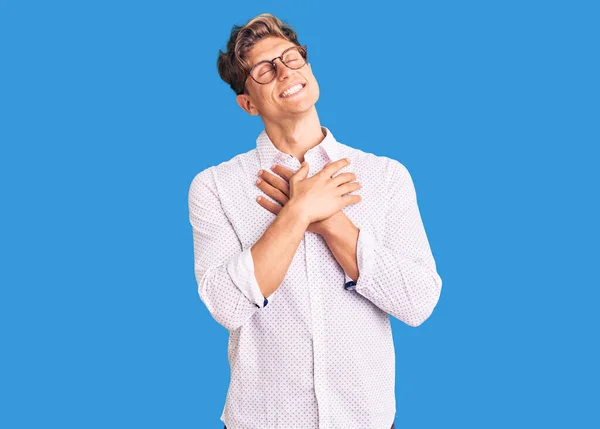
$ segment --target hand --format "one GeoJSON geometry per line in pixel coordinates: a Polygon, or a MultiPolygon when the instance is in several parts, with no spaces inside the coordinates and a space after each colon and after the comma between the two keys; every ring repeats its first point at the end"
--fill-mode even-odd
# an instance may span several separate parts
{"type": "MultiPolygon", "coordinates": [[[[290,187],[289,182],[295,173],[291,170],[281,165],[276,165],[270,168],[282,178],[276,176],[266,171],[259,171],[257,186],[267,195],[279,203],[274,203],[265,198],[260,199],[259,204],[277,216],[281,209],[290,199],[290,187]]],[[[330,216],[310,223],[306,230],[323,235],[333,227],[337,223],[341,223],[345,220],[346,216],[341,209],[330,216]]],[[[343,173],[338,176],[347,176],[354,179],[355,175],[352,173],[343,173]]],[[[359,198],[360,202],[360,196],[354,196],[359,198]]]]}
{"type": "Polygon", "coordinates": [[[344,158],[328,164],[319,172],[308,178],[309,166],[307,162],[302,163],[301,168],[289,179],[289,201],[293,204],[298,214],[310,223],[328,218],[347,205],[360,202],[362,198],[358,195],[345,195],[351,192],[360,189],[361,185],[357,182],[349,182],[357,177],[352,173],[343,173],[333,178],[333,174],[350,163],[349,159],[344,158]]]}

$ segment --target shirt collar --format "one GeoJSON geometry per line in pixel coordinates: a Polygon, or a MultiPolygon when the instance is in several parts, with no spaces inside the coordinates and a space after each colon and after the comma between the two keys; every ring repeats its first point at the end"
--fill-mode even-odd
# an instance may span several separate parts
{"type": "MultiPolygon", "coordinates": [[[[290,157],[290,155],[280,151],[272,142],[268,136],[265,129],[259,135],[256,141],[258,154],[260,159],[260,165],[261,169],[269,169],[278,159],[282,159],[286,157],[290,157]]],[[[329,159],[330,163],[338,160],[340,156],[340,143],[336,141],[333,135],[329,129],[325,127],[321,127],[326,134],[324,139],[317,145],[306,152],[309,153],[313,151],[324,150],[329,159]]]]}

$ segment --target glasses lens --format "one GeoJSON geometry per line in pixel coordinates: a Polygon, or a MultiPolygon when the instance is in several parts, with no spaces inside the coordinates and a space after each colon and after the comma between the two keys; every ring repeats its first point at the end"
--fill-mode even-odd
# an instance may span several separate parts
{"type": "Polygon", "coordinates": [[[296,69],[300,68],[305,65],[305,60],[300,47],[295,47],[295,48],[288,50],[285,54],[283,58],[283,62],[284,62],[286,66],[292,69],[296,69]]]}
{"type": "MultiPolygon", "coordinates": [[[[304,66],[306,62],[306,53],[303,48],[298,46],[287,50],[283,55],[282,62],[288,67],[295,70],[304,66]]],[[[270,83],[276,77],[276,70],[271,62],[264,62],[258,64],[252,69],[251,76],[257,82],[264,84],[270,83]]]]}
{"type": "Polygon", "coordinates": [[[252,76],[257,82],[264,83],[268,83],[274,78],[275,74],[275,70],[271,63],[266,62],[257,65],[252,71],[252,76]]]}

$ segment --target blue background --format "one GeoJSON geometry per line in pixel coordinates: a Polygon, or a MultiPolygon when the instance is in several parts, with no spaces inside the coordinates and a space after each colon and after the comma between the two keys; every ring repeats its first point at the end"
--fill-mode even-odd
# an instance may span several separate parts
{"type": "Polygon", "coordinates": [[[213,320],[197,294],[193,265],[192,231],[188,218],[187,194],[192,178],[200,171],[253,148],[263,122],[244,113],[215,69],[218,49],[224,49],[232,24],[242,24],[259,13],[270,12],[293,25],[307,51],[322,93],[317,105],[321,122],[344,144],[401,161],[412,174],[424,223],[443,283],[442,297],[431,318],[416,330],[392,318],[397,357],[397,428],[599,428],[598,210],[599,78],[599,7],[592,1],[444,1],[347,3],[222,1],[209,4],[190,1],[108,1],[0,2],[1,284],[0,426],[7,428],[219,428],[228,385],[227,331],[213,320]]]}

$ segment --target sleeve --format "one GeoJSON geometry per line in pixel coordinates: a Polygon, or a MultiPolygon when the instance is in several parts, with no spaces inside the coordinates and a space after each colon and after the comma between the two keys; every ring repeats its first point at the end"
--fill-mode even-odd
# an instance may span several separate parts
{"type": "Polygon", "coordinates": [[[260,308],[264,308],[272,298],[276,291],[268,299],[263,296],[254,274],[254,263],[250,247],[244,250],[229,220],[223,210],[218,196],[202,179],[203,174],[199,173],[192,181],[188,195],[189,211],[189,219],[192,226],[194,253],[194,269],[200,298],[216,321],[230,331],[240,328],[260,308]]]}
{"type": "Polygon", "coordinates": [[[416,327],[423,323],[432,313],[441,295],[442,280],[438,273],[418,208],[416,193],[412,179],[407,169],[396,160],[390,160],[390,178],[388,190],[390,198],[389,206],[385,215],[385,229],[382,239],[378,240],[368,228],[360,228],[357,244],[357,261],[359,276],[356,283],[345,273],[346,290],[354,290],[391,315],[411,326],[416,327]]]}

